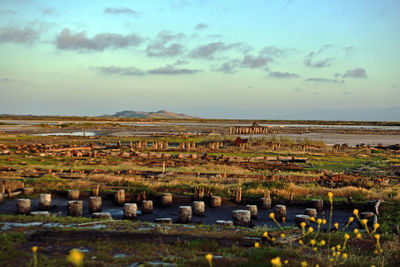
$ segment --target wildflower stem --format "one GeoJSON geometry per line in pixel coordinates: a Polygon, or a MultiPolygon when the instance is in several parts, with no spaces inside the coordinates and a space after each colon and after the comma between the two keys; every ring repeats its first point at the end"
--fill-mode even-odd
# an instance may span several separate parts
{"type": "Polygon", "coordinates": [[[328,234],[328,248],[330,244],[330,232],[332,221],[333,206],[333,202],[331,198],[330,199],[330,215],[329,219],[328,234]]]}
{"type": "Polygon", "coordinates": [[[353,222],[349,220],[345,226],[342,230],[343,231],[344,231],[348,228],[347,227],[353,222]]]}
{"type": "Polygon", "coordinates": [[[362,226],[363,226],[370,237],[372,239],[373,239],[372,235],[368,227],[367,223],[364,223],[363,220],[360,219],[357,213],[356,217],[362,226]]]}
{"type": "Polygon", "coordinates": [[[318,225],[316,235],[315,233],[314,239],[316,239],[320,231],[320,228],[322,221],[323,220],[319,219],[317,221],[318,225]]]}
{"type": "Polygon", "coordinates": [[[273,218],[273,220],[282,231],[283,229],[283,228],[275,218],[273,218]]]}
{"type": "Polygon", "coordinates": [[[37,267],[37,251],[38,247],[37,246],[33,246],[32,248],[33,256],[33,266],[36,267],[37,267]]]}

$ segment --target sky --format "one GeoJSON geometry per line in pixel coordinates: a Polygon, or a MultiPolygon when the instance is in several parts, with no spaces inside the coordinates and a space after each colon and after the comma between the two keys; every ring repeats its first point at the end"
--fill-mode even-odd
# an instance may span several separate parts
{"type": "Polygon", "coordinates": [[[147,111],[167,110],[201,117],[216,118],[285,119],[359,119],[400,120],[400,1],[396,0],[218,0],[99,0],[91,1],[61,0],[0,0],[0,114],[71,115],[98,116],[124,110],[147,111]]]}

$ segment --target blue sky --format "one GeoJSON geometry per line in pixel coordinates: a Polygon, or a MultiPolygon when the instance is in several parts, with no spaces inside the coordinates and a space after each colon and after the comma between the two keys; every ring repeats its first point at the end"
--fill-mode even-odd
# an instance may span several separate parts
{"type": "Polygon", "coordinates": [[[212,0],[174,1],[161,0],[79,1],[0,0],[0,113],[29,114],[90,115],[110,114],[122,110],[137,110],[152,111],[163,109],[206,117],[291,118],[307,118],[317,111],[322,116],[324,111],[339,110],[353,112],[399,107],[400,81],[398,73],[400,58],[400,2],[396,0],[325,0],[288,0],[266,1],[212,0]]]}

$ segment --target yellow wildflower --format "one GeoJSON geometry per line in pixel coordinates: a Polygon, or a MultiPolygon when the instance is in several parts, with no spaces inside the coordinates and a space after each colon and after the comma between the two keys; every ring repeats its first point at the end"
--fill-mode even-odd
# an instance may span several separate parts
{"type": "Polygon", "coordinates": [[[321,224],[322,223],[322,219],[318,218],[317,221],[318,224],[321,224]]]}
{"type": "Polygon", "coordinates": [[[321,240],[320,242],[320,246],[324,246],[326,244],[325,240],[321,240]]]}
{"type": "Polygon", "coordinates": [[[343,259],[347,259],[348,257],[349,256],[345,253],[343,253],[342,256],[343,259]]]}
{"type": "Polygon", "coordinates": [[[311,245],[314,246],[316,242],[313,238],[310,242],[311,245]]]}
{"type": "Polygon", "coordinates": [[[306,261],[302,261],[301,263],[301,267],[307,267],[307,262],[306,261]]]}
{"type": "Polygon", "coordinates": [[[271,262],[272,266],[279,267],[283,266],[282,265],[282,263],[280,257],[276,257],[276,258],[271,259],[271,262]]]}
{"type": "Polygon", "coordinates": [[[349,223],[353,222],[354,221],[354,217],[349,217],[349,223]]]}
{"type": "Polygon", "coordinates": [[[255,242],[254,245],[255,248],[260,248],[260,246],[259,242],[255,242]]]}
{"type": "Polygon", "coordinates": [[[361,237],[361,233],[358,233],[356,236],[356,238],[361,239],[362,235],[361,237]]]}
{"type": "Polygon", "coordinates": [[[341,249],[341,245],[339,243],[336,247],[337,250],[340,250],[341,249]]]}
{"type": "Polygon", "coordinates": [[[286,218],[286,217],[282,217],[282,220],[285,224],[286,218]]]}
{"type": "Polygon", "coordinates": [[[301,222],[300,225],[303,229],[304,228],[306,227],[306,223],[305,222],[301,222]]]}
{"type": "Polygon", "coordinates": [[[273,212],[272,211],[269,215],[270,218],[273,219],[274,219],[275,216],[273,212]]]}
{"type": "Polygon", "coordinates": [[[82,264],[84,256],[84,253],[77,249],[72,249],[67,257],[67,261],[74,265],[75,266],[80,266],[82,264]]]}
{"type": "Polygon", "coordinates": [[[360,233],[359,232],[359,230],[357,228],[352,231],[356,234],[360,233]]]}
{"type": "Polygon", "coordinates": [[[344,235],[345,240],[348,240],[350,237],[347,233],[344,235]]]}
{"type": "Polygon", "coordinates": [[[328,192],[328,196],[330,200],[331,201],[332,201],[333,195],[333,193],[332,192],[328,192]]]}
{"type": "Polygon", "coordinates": [[[310,233],[314,231],[313,227],[309,227],[308,229],[308,233],[309,231],[310,233]]]}
{"type": "Polygon", "coordinates": [[[315,222],[316,221],[314,217],[310,217],[310,221],[315,222]]]}
{"type": "Polygon", "coordinates": [[[354,209],[353,212],[354,215],[357,216],[358,216],[359,212],[358,209],[354,209]]]}
{"type": "Polygon", "coordinates": [[[317,248],[317,247],[313,247],[313,249],[316,253],[318,249],[317,248]]]}
{"type": "Polygon", "coordinates": [[[269,238],[268,233],[269,232],[264,232],[263,235],[263,237],[269,238]]]}
{"type": "Polygon", "coordinates": [[[378,229],[380,226],[380,224],[379,223],[375,223],[374,226],[374,230],[378,229]]]}
{"type": "Polygon", "coordinates": [[[210,253],[205,256],[205,257],[208,262],[211,267],[212,265],[212,263],[213,255],[210,253]]]}
{"type": "Polygon", "coordinates": [[[377,239],[378,242],[380,238],[380,235],[379,234],[375,234],[374,236],[376,240],[377,239]]]}
{"type": "Polygon", "coordinates": [[[304,244],[302,240],[300,238],[299,243],[301,245],[303,245],[304,244]]]}
{"type": "Polygon", "coordinates": [[[336,229],[339,229],[339,223],[335,223],[334,226],[336,229]]]}
{"type": "Polygon", "coordinates": [[[284,263],[286,266],[288,264],[288,260],[285,260],[284,263]]]}
{"type": "Polygon", "coordinates": [[[37,255],[36,253],[38,248],[37,246],[33,246],[32,248],[33,256],[33,266],[36,267],[37,267],[37,255]]]}
{"type": "Polygon", "coordinates": [[[326,219],[323,219],[322,224],[326,224],[327,223],[326,219]]]}
{"type": "Polygon", "coordinates": [[[283,240],[285,238],[285,234],[283,233],[281,233],[280,236],[283,240]]]}
{"type": "Polygon", "coordinates": [[[367,225],[368,221],[367,219],[363,219],[361,220],[362,224],[367,225]]]}

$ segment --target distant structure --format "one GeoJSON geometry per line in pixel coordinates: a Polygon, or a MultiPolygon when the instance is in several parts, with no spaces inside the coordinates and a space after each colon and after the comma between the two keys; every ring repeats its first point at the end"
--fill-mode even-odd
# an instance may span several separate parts
{"type": "Polygon", "coordinates": [[[248,139],[243,139],[239,137],[237,137],[233,142],[234,145],[238,147],[242,146],[240,145],[242,144],[246,144],[248,143],[248,139]]]}
{"type": "Polygon", "coordinates": [[[238,126],[230,127],[230,134],[268,134],[268,128],[263,126],[260,126],[255,122],[254,121],[251,127],[247,126],[238,126]]]}

